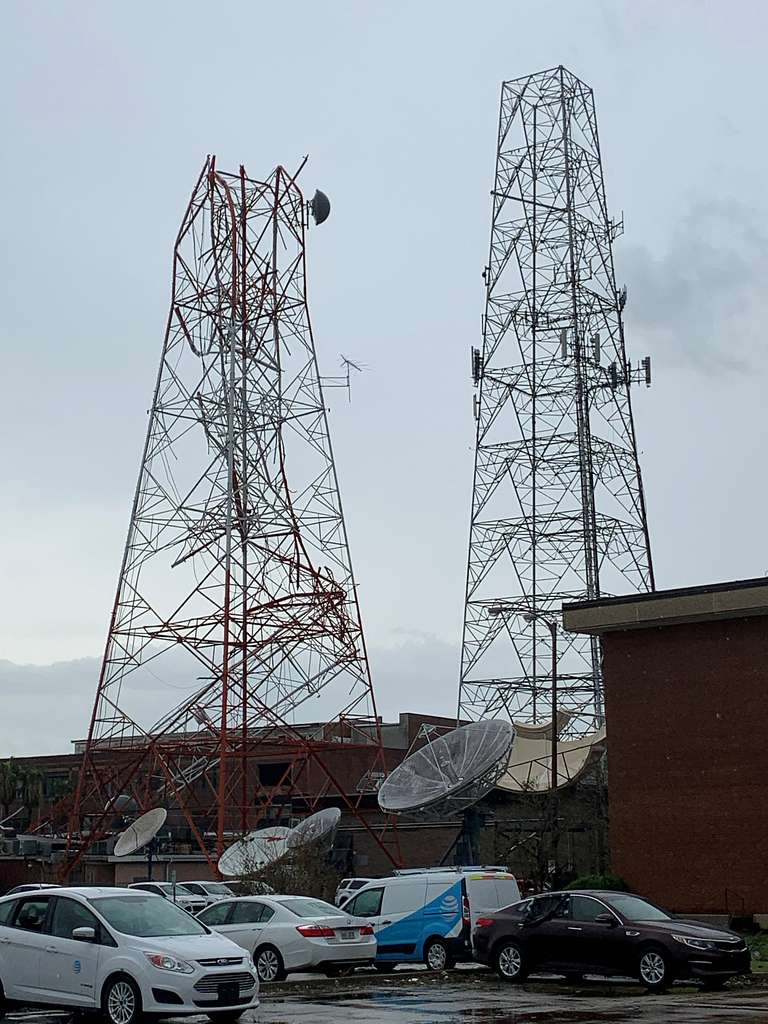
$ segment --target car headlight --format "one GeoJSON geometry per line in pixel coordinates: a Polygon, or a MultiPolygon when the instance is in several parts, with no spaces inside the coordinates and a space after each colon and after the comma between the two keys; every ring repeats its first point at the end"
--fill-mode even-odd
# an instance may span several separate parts
{"type": "Polygon", "coordinates": [[[716,948],[713,944],[706,940],[696,938],[682,935],[672,935],[673,939],[694,949],[702,951],[711,951],[716,948]]]}
{"type": "Polygon", "coordinates": [[[167,954],[145,951],[144,954],[152,965],[157,968],[162,970],[185,974],[190,974],[194,972],[195,968],[187,962],[176,958],[167,954]]]}

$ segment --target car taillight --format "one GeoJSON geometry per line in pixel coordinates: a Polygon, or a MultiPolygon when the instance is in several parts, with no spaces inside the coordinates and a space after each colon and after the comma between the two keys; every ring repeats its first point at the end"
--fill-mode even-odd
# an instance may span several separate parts
{"type": "Polygon", "coordinates": [[[470,907],[468,898],[465,894],[462,899],[462,917],[465,924],[470,924],[470,907]]]}
{"type": "Polygon", "coordinates": [[[488,927],[496,923],[495,919],[490,917],[478,917],[475,923],[476,928],[488,927]]]}
{"type": "Polygon", "coordinates": [[[360,929],[360,935],[374,935],[374,930],[372,926],[362,926],[360,929]]]}
{"type": "Polygon", "coordinates": [[[297,931],[302,935],[306,937],[317,938],[321,937],[330,938],[335,936],[335,930],[329,927],[306,925],[301,926],[297,926],[297,931]]]}

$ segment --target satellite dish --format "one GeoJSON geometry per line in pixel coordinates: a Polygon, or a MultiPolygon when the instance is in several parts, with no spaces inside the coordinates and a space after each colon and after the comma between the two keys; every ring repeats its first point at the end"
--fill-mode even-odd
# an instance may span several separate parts
{"type": "MultiPolygon", "coordinates": [[[[517,735],[513,749],[502,772],[496,782],[497,788],[511,792],[546,792],[552,789],[552,764],[551,723],[537,726],[523,726],[515,723],[517,735]]],[[[605,727],[591,734],[572,740],[558,740],[556,775],[556,789],[577,780],[601,757],[606,748],[606,734],[605,727]]]]}
{"type": "Polygon", "coordinates": [[[330,213],[331,207],[330,201],[326,194],[317,189],[311,201],[310,199],[309,207],[316,225],[322,224],[328,217],[330,213]]]}
{"type": "Polygon", "coordinates": [[[337,808],[328,808],[311,814],[292,830],[286,840],[287,848],[292,850],[321,841],[329,847],[332,845],[341,816],[341,811],[337,808]]]}
{"type": "Polygon", "coordinates": [[[261,829],[250,833],[227,849],[218,862],[218,868],[221,874],[228,877],[237,877],[280,859],[287,851],[287,839],[292,830],[282,826],[261,829]]]}
{"type": "Polygon", "coordinates": [[[112,800],[107,801],[104,808],[105,812],[110,813],[114,819],[118,819],[126,815],[132,815],[139,811],[139,806],[133,797],[129,794],[125,793],[121,793],[112,800]]]}
{"type": "Polygon", "coordinates": [[[167,811],[162,808],[155,808],[143,814],[119,836],[114,848],[114,856],[121,857],[130,855],[141,849],[152,841],[167,819],[167,811]]]}
{"type": "Polygon", "coordinates": [[[485,720],[460,727],[429,742],[410,755],[389,775],[380,788],[378,798],[380,808],[387,813],[401,814],[427,811],[444,813],[462,811],[476,802],[494,787],[498,778],[506,769],[515,734],[512,724],[506,720],[485,720]]]}

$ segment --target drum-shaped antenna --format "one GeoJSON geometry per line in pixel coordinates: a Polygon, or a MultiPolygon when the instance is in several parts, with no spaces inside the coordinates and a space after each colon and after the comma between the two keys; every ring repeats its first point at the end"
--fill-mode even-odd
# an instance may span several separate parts
{"type": "Polygon", "coordinates": [[[341,817],[341,811],[337,808],[327,808],[310,815],[291,831],[286,841],[287,847],[291,851],[304,846],[317,843],[331,848],[341,817]]]}
{"type": "Polygon", "coordinates": [[[310,210],[316,225],[322,224],[328,218],[331,208],[330,201],[326,194],[317,189],[309,204],[310,210]]]}
{"type": "Polygon", "coordinates": [[[118,838],[114,848],[114,855],[118,857],[128,856],[141,849],[153,840],[167,819],[167,811],[162,808],[155,808],[141,815],[136,821],[123,831],[118,838]]]}
{"type": "Polygon", "coordinates": [[[378,798],[380,808],[387,813],[399,814],[460,812],[475,803],[493,788],[507,764],[515,733],[511,723],[505,720],[486,720],[463,726],[428,742],[409,756],[389,775],[380,788],[378,798]]]}
{"type": "Polygon", "coordinates": [[[287,838],[292,830],[282,826],[261,829],[250,833],[227,849],[218,862],[218,868],[221,874],[228,877],[237,877],[264,866],[280,859],[287,851],[287,838]]]}

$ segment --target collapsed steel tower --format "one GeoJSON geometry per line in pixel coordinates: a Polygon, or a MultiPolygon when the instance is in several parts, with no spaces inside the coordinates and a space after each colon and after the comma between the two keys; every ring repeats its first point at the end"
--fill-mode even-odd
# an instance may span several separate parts
{"type": "Polygon", "coordinates": [[[305,228],[309,210],[293,175],[280,166],[265,182],[219,171],[211,158],[204,163],[175,244],[171,306],[137,487],[75,804],[69,821],[70,849],[67,871],[104,835],[127,800],[141,809],[161,803],[171,808],[212,864],[233,835],[242,835],[266,816],[276,793],[336,795],[356,814],[363,796],[383,774],[383,752],[305,291],[305,228]],[[336,782],[340,744],[359,748],[360,789],[351,798],[336,782]],[[281,767],[265,785],[255,760],[271,752],[281,767]],[[323,724],[311,732],[295,724],[297,716],[323,724]]]}
{"type": "MultiPolygon", "coordinates": [[[[458,715],[464,719],[500,716],[536,722],[549,719],[552,680],[550,628],[543,619],[558,619],[563,601],[594,599],[605,594],[654,589],[649,537],[630,397],[631,382],[650,382],[650,360],[633,369],[626,358],[622,314],[627,289],[617,290],[611,245],[622,228],[607,212],[593,91],[562,66],[502,85],[489,262],[483,274],[487,290],[482,349],[472,349],[472,374],[475,387],[476,445],[458,715]]],[[[559,707],[571,713],[570,732],[587,733],[602,723],[602,680],[598,639],[564,634],[558,642],[559,707]]]]}

